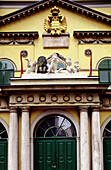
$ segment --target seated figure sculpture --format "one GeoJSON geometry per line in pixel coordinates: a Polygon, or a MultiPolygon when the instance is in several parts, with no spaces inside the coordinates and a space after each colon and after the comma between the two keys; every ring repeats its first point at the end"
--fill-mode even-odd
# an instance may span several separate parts
{"type": "Polygon", "coordinates": [[[74,67],[72,66],[72,62],[70,56],[66,61],[66,70],[70,73],[75,73],[79,72],[79,64],[78,66],[79,62],[77,61],[74,62],[74,67]]]}
{"type": "Polygon", "coordinates": [[[31,65],[30,63],[31,59],[24,59],[27,61],[27,65],[26,74],[35,73],[36,73],[36,69],[37,61],[35,59],[31,65]]]}
{"type": "Polygon", "coordinates": [[[57,53],[53,53],[52,58],[47,61],[48,65],[47,63],[48,70],[46,71],[49,73],[61,72],[60,71],[64,69],[62,68],[61,67],[58,71],[57,68],[58,64],[60,63],[60,64],[64,62],[57,56],[57,53]]]}

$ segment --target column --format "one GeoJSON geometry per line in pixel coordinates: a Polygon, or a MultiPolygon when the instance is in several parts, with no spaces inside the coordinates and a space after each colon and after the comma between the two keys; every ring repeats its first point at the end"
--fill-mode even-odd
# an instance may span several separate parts
{"type": "Polygon", "coordinates": [[[80,170],[89,170],[89,141],[88,126],[88,108],[82,107],[80,107],[80,163],[81,161],[80,166],[80,170]]]}
{"type": "Polygon", "coordinates": [[[101,170],[101,145],[100,130],[100,120],[99,109],[93,109],[92,114],[92,170],[101,170]]]}
{"type": "Polygon", "coordinates": [[[10,110],[10,119],[9,134],[9,138],[8,153],[8,170],[18,170],[18,119],[17,112],[17,108],[11,107],[10,110]]]}
{"type": "Polygon", "coordinates": [[[22,116],[21,131],[21,170],[30,170],[30,142],[29,127],[29,108],[27,107],[22,107],[22,116]]]}

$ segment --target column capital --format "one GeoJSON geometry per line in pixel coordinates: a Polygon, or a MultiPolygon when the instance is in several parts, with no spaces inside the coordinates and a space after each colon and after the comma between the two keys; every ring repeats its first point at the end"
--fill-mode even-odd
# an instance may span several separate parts
{"type": "Polygon", "coordinates": [[[79,106],[79,111],[81,112],[83,111],[87,112],[89,107],[90,106],[79,106]]]}
{"type": "Polygon", "coordinates": [[[22,106],[19,108],[23,111],[21,112],[29,112],[30,107],[28,106],[22,106]]]}
{"type": "Polygon", "coordinates": [[[9,106],[10,112],[11,113],[16,113],[17,112],[17,108],[19,107],[15,107],[11,106],[10,108],[9,106]]]}
{"type": "Polygon", "coordinates": [[[92,107],[92,112],[99,112],[100,108],[99,106],[97,107],[92,107]]]}

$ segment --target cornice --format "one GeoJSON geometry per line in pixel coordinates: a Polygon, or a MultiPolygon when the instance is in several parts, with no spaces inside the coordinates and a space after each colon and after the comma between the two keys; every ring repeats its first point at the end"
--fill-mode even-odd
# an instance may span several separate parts
{"type": "Polygon", "coordinates": [[[102,38],[111,38],[111,31],[74,31],[73,34],[74,38],[78,38],[76,39],[83,38],[99,38],[97,37],[102,38]]]}
{"type": "Polygon", "coordinates": [[[111,18],[110,16],[105,14],[89,8],[85,6],[81,5],[80,4],[70,0],[42,0],[40,1],[39,1],[28,6],[24,8],[11,13],[0,17],[0,26],[5,25],[14,21],[19,20],[27,16],[29,16],[33,14],[38,12],[38,11],[51,6],[55,5],[62,6],[62,7],[70,10],[74,12],[75,13],[77,13],[92,19],[105,23],[109,25],[111,25],[111,18]]]}
{"type": "Polygon", "coordinates": [[[25,38],[23,37],[30,39],[30,38],[37,39],[39,36],[38,32],[0,32],[0,38],[25,38]]]}

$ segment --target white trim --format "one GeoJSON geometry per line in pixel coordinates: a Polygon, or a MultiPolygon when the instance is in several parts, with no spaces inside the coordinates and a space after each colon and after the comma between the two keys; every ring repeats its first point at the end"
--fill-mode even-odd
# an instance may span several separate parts
{"type": "Polygon", "coordinates": [[[16,65],[11,59],[5,58],[0,58],[0,61],[6,61],[10,62],[13,66],[14,67],[14,71],[18,70],[17,69],[17,66],[16,65]]]}
{"type": "Polygon", "coordinates": [[[111,61],[111,57],[107,56],[108,57],[104,57],[99,60],[96,65],[96,68],[94,68],[98,70],[99,66],[99,64],[104,60],[110,59],[111,61]]]}
{"type": "Polygon", "coordinates": [[[9,127],[7,123],[6,124],[5,120],[3,120],[0,116],[0,122],[2,123],[5,128],[7,132],[8,137],[9,135],[9,127]]]}
{"type": "Polygon", "coordinates": [[[107,119],[104,119],[106,120],[102,123],[101,128],[101,170],[103,170],[103,133],[106,126],[111,119],[111,114],[108,118],[107,116],[107,119]]]}
{"type": "Polygon", "coordinates": [[[34,129],[38,121],[39,122],[43,117],[51,115],[59,115],[64,116],[69,119],[71,120],[75,127],[77,132],[77,170],[79,170],[79,161],[80,163],[79,158],[79,144],[80,146],[79,141],[80,143],[79,137],[80,139],[79,125],[76,119],[69,113],[65,111],[57,109],[58,110],[54,109],[56,110],[52,109],[54,110],[48,110],[44,112],[43,112],[36,117],[33,121],[31,125],[30,131],[31,135],[31,170],[33,170],[33,161],[34,163],[33,154],[33,137],[34,129]]]}

